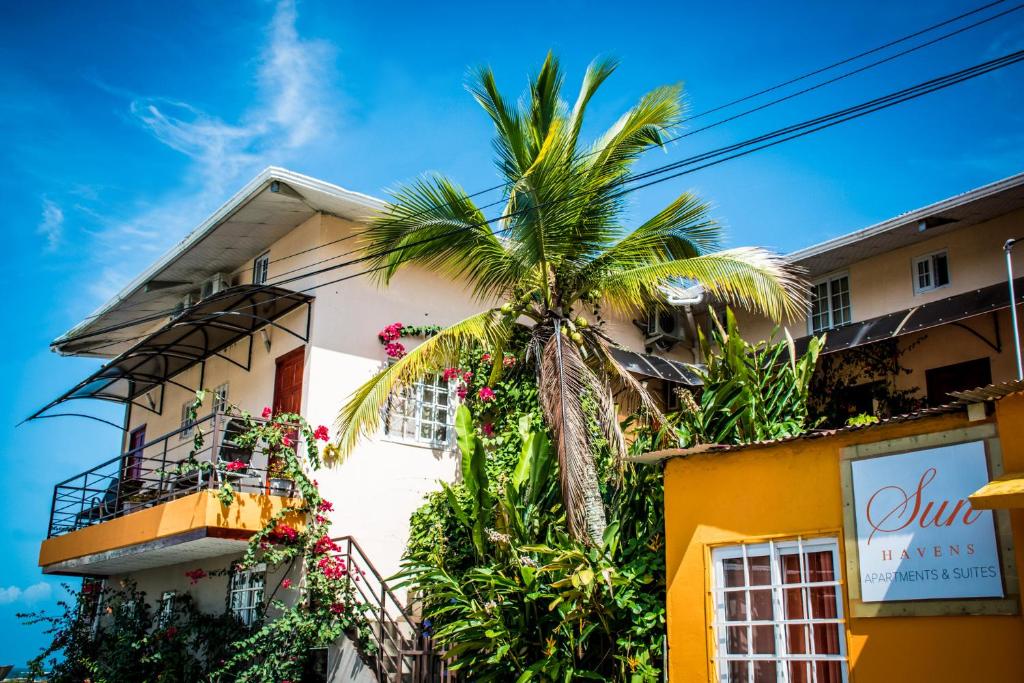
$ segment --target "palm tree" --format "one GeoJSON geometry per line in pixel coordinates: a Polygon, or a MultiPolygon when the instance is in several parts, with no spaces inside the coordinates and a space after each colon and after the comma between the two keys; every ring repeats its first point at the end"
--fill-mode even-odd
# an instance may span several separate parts
{"type": "MultiPolygon", "coordinates": [[[[757,248],[719,250],[720,227],[709,217],[709,207],[687,191],[650,219],[629,231],[623,224],[624,203],[621,184],[643,152],[661,146],[679,125],[684,111],[680,86],[659,87],[650,92],[586,149],[579,140],[586,109],[597,90],[616,68],[615,61],[596,61],[588,67],[576,103],[570,108],[561,98],[563,77],[557,60],[549,54],[538,74],[530,80],[528,96],[513,105],[502,96],[488,67],[476,71],[467,87],[497,128],[493,142],[500,176],[507,182],[503,215],[495,230],[463,189],[441,175],[427,176],[395,190],[387,208],[373,221],[365,237],[370,262],[383,286],[406,264],[417,264],[468,282],[481,305],[498,303],[439,332],[354,391],[338,417],[337,455],[344,458],[361,438],[379,430],[382,408],[393,390],[457,362],[461,349],[482,343],[498,359],[505,351],[517,322],[529,327],[528,353],[536,362],[542,409],[557,446],[562,491],[568,526],[574,538],[600,542],[606,525],[585,405],[597,403],[602,431],[618,457],[626,453],[610,389],[616,381],[656,412],[644,388],[614,360],[601,325],[591,325],[579,312],[600,305],[631,315],[664,303],[663,286],[669,281],[698,283],[716,298],[779,319],[801,308],[803,297],[799,279],[779,257],[757,248]]],[[[498,381],[503,364],[495,362],[490,383],[498,381]]]]}

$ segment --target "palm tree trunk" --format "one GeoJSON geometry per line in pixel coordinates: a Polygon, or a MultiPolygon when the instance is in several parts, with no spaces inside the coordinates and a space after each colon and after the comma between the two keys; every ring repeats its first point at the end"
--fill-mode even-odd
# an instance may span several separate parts
{"type": "Polygon", "coordinates": [[[583,403],[588,394],[595,399],[603,388],[585,364],[576,346],[564,336],[556,323],[551,337],[545,346],[540,367],[540,398],[547,422],[556,439],[559,460],[560,480],[570,534],[578,540],[586,539],[598,546],[602,542],[607,522],[594,459],[593,446],[583,403]]]}

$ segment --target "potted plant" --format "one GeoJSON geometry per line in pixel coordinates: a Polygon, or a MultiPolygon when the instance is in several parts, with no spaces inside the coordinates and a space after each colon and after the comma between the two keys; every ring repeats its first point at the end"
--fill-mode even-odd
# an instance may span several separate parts
{"type": "Polygon", "coordinates": [[[285,459],[277,457],[271,457],[268,466],[268,490],[270,495],[285,496],[289,496],[292,494],[294,485],[292,479],[288,477],[285,471],[285,459]]]}

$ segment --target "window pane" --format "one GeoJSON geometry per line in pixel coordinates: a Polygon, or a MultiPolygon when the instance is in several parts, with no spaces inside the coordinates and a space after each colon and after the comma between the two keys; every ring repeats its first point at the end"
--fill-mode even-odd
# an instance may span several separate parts
{"type": "Polygon", "coordinates": [[[849,283],[847,277],[834,279],[831,283],[832,293],[831,301],[832,313],[832,326],[837,326],[851,322],[849,283]]]}
{"type": "Polygon", "coordinates": [[[843,679],[841,663],[837,661],[816,662],[817,674],[817,679],[818,683],[841,683],[843,679]]]}
{"type": "Polygon", "coordinates": [[[748,567],[750,584],[754,586],[759,585],[770,585],[771,581],[770,558],[766,555],[762,556],[748,557],[748,567]]]}
{"type": "Polygon", "coordinates": [[[769,620],[773,619],[772,593],[771,590],[753,590],[749,592],[752,616],[751,620],[769,620]]]}
{"type": "Polygon", "coordinates": [[[948,260],[947,256],[944,252],[933,257],[934,283],[936,287],[940,287],[949,284],[948,260]]]}
{"type": "Polygon", "coordinates": [[[839,643],[839,625],[834,623],[828,624],[813,624],[814,650],[816,654],[840,654],[839,643]]]}
{"type": "Polygon", "coordinates": [[[729,661],[728,664],[728,680],[733,681],[742,682],[748,680],[748,666],[747,662],[741,661],[729,661]]]}
{"type": "Polygon", "coordinates": [[[775,630],[773,625],[766,625],[764,626],[752,626],[753,653],[758,654],[775,654],[775,630]]]}
{"type": "Polygon", "coordinates": [[[918,289],[926,289],[931,287],[931,273],[930,264],[927,259],[923,259],[917,262],[917,279],[918,289]]]}
{"type": "Polygon", "coordinates": [[[746,620],[746,593],[743,591],[730,592],[725,594],[725,609],[727,621],[739,621],[746,620]]]}
{"type": "Polygon", "coordinates": [[[791,683],[810,683],[812,680],[812,676],[809,663],[804,661],[792,661],[789,666],[790,679],[791,683]]]}
{"type": "Polygon", "coordinates": [[[743,565],[743,558],[729,558],[722,560],[725,582],[725,587],[739,587],[745,585],[743,565]]]}
{"type": "Polygon", "coordinates": [[[777,679],[777,664],[773,661],[758,661],[753,664],[754,668],[754,679],[755,683],[774,683],[777,679]]]}
{"type": "Polygon", "coordinates": [[[748,654],[747,645],[748,635],[746,626],[731,626],[727,628],[727,652],[730,654],[748,654]]]}

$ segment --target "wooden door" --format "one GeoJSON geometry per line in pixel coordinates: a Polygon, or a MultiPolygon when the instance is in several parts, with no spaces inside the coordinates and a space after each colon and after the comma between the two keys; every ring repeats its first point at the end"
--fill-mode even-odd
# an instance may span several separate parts
{"type": "Polygon", "coordinates": [[[293,413],[299,413],[301,409],[301,401],[304,364],[304,347],[300,347],[281,356],[276,359],[276,367],[273,402],[273,410],[275,414],[284,412],[293,413]]]}
{"type": "Polygon", "coordinates": [[[143,425],[130,432],[127,451],[124,458],[123,479],[130,481],[135,481],[140,479],[142,474],[142,469],[143,447],[145,443],[146,425],[143,425]]]}

